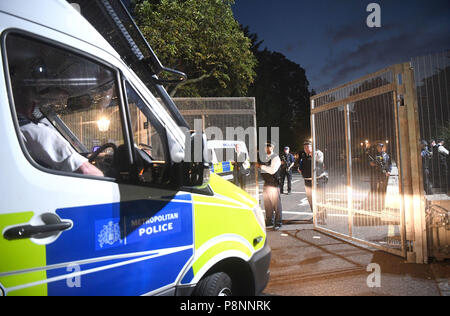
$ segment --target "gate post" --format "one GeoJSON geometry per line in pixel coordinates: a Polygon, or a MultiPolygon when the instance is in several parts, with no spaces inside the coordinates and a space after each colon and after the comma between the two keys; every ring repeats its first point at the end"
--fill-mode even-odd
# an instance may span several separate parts
{"type": "Polygon", "coordinates": [[[398,115],[398,117],[401,164],[401,176],[404,212],[404,228],[406,235],[406,249],[407,261],[413,263],[427,263],[428,259],[427,252],[425,209],[423,193],[423,182],[421,156],[421,152],[419,144],[420,138],[420,130],[418,112],[418,105],[415,88],[414,73],[409,63],[394,65],[394,73],[396,80],[396,92],[394,94],[398,115]]]}

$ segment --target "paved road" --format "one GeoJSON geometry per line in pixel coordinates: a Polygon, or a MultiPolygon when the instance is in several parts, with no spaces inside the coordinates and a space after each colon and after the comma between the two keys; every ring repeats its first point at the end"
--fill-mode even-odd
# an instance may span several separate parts
{"type": "Polygon", "coordinates": [[[405,263],[403,259],[377,250],[357,246],[320,233],[314,230],[311,224],[283,225],[282,231],[268,231],[268,241],[272,249],[271,279],[263,295],[304,296],[437,296],[450,296],[450,263],[425,265],[409,264],[405,263]],[[372,273],[376,270],[367,271],[371,264],[375,264],[380,269],[379,284],[375,284],[372,273]]]}
{"type": "MultiPolygon", "coordinates": [[[[312,212],[306,197],[304,181],[301,175],[297,173],[293,174],[292,187],[292,195],[282,195],[283,221],[288,222],[296,220],[299,221],[305,221],[312,220],[312,212]]],[[[264,209],[262,198],[263,183],[262,180],[259,184],[260,200],[260,204],[262,209],[264,209]]],[[[287,178],[285,184],[285,192],[287,192],[287,178]]]]}
{"type": "Polygon", "coordinates": [[[303,180],[300,175],[294,175],[293,184],[293,195],[282,195],[284,227],[279,231],[268,230],[268,241],[272,249],[271,279],[263,295],[325,295],[400,296],[428,295],[437,296],[450,296],[449,280],[450,276],[450,264],[415,265],[405,263],[403,259],[374,249],[351,244],[313,230],[313,225],[306,222],[312,219],[312,214],[306,199],[303,180]],[[368,270],[370,264],[381,269],[379,287],[370,287],[367,280],[376,281],[368,270]]]}
{"type": "MultiPolygon", "coordinates": [[[[378,245],[400,250],[401,249],[400,224],[400,214],[397,212],[392,214],[386,211],[386,216],[381,217],[383,222],[375,220],[378,218],[364,215],[354,216],[353,221],[352,232],[354,237],[366,241],[377,243],[378,245]]],[[[304,181],[300,174],[296,173],[293,175],[292,195],[282,195],[283,220],[284,224],[289,223],[296,223],[308,221],[312,224],[312,212],[307,199],[305,190],[304,181]]],[[[321,227],[329,230],[338,232],[345,235],[350,235],[349,226],[348,211],[328,209],[325,216],[320,222],[321,227]]],[[[326,194],[327,201],[332,202],[337,192],[328,190],[326,194]]],[[[262,193],[263,183],[260,181],[260,200],[261,208],[264,209],[262,198],[262,193]]],[[[284,192],[287,192],[287,184],[285,184],[284,192]]],[[[368,196],[368,187],[367,192],[363,193],[364,196],[368,196]]]]}

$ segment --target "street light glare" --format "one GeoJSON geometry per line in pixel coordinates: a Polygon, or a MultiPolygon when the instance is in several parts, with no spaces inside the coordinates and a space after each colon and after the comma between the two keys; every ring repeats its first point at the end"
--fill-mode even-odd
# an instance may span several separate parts
{"type": "Polygon", "coordinates": [[[110,124],[110,120],[104,117],[101,117],[97,122],[97,126],[98,124],[99,131],[104,132],[108,131],[109,129],[110,124]]]}

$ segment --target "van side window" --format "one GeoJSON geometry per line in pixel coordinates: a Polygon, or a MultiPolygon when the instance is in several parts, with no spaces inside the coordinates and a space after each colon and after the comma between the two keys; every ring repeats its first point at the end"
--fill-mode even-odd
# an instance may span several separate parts
{"type": "Polygon", "coordinates": [[[170,163],[168,156],[168,148],[166,131],[164,127],[153,114],[147,105],[139,95],[127,81],[125,86],[130,114],[131,127],[133,135],[135,146],[147,156],[149,164],[143,167],[140,171],[140,180],[147,184],[168,185],[170,179],[168,167],[170,163]]]}
{"type": "Polygon", "coordinates": [[[116,72],[105,66],[72,52],[23,35],[8,34],[6,40],[6,48],[15,108],[23,141],[30,156],[37,164],[52,170],[95,176],[117,177],[118,171],[114,163],[114,155],[124,143],[124,136],[117,92],[116,72]]]}

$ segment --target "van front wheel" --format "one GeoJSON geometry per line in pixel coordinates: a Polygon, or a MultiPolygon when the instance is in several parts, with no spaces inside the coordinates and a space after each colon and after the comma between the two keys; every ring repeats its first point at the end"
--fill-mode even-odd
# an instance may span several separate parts
{"type": "Polygon", "coordinates": [[[220,273],[215,273],[208,276],[202,279],[197,285],[193,293],[194,296],[233,296],[232,289],[232,280],[227,274],[223,272],[218,272],[220,273]]]}

